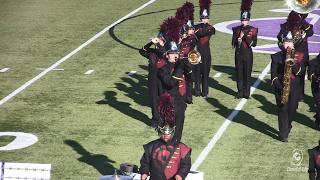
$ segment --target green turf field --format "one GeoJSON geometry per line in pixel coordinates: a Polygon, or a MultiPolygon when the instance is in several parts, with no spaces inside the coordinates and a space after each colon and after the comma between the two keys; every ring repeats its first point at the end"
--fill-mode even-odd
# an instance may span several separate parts
{"type": "MultiPolygon", "coordinates": [[[[48,163],[53,165],[52,179],[98,179],[101,175],[110,174],[124,162],[138,163],[143,152],[142,145],[158,137],[155,131],[148,126],[151,115],[147,91],[147,60],[140,56],[137,49],[146,43],[150,37],[155,36],[162,21],[175,13],[175,9],[183,4],[184,0],[158,0],[127,20],[117,25],[88,46],[84,48],[58,67],[65,71],[52,71],[0,107],[0,132],[10,131],[30,133],[39,137],[39,142],[27,148],[11,151],[0,151],[0,161],[15,162],[48,163]],[[134,76],[127,76],[128,71],[138,71],[134,76]],[[89,69],[96,70],[90,75],[83,75],[89,69]]],[[[32,0],[0,0],[0,68],[10,67],[9,71],[0,74],[0,100],[43,71],[36,68],[47,68],[112,23],[144,4],[147,0],[32,0]]],[[[235,118],[198,170],[204,171],[206,180],[253,179],[279,180],[284,179],[307,179],[308,175],[306,171],[287,171],[291,167],[292,151],[297,148],[303,151],[302,167],[308,167],[307,149],[315,147],[319,138],[319,131],[314,130],[312,99],[309,82],[306,83],[306,95],[305,102],[301,103],[289,139],[289,143],[283,143],[273,138],[271,131],[278,130],[275,101],[270,84],[270,75],[265,78],[243,109],[235,118]]],[[[209,99],[194,98],[194,105],[188,105],[183,136],[183,141],[193,149],[192,156],[193,163],[203,149],[239,102],[234,96],[236,92],[233,49],[231,47],[231,35],[218,31],[211,41],[213,64],[211,71],[209,99]],[[218,71],[224,74],[218,78],[212,78],[218,71]]],[[[211,12],[212,24],[239,18],[240,0],[215,0],[211,12]]],[[[270,13],[269,9],[284,8],[284,1],[266,0],[257,0],[253,5],[252,18],[277,17],[284,15],[279,13],[270,13]]],[[[270,54],[254,54],[254,73],[261,73],[270,61],[270,54]]],[[[0,147],[12,141],[12,137],[0,137],[0,147]]],[[[258,40],[259,46],[271,42],[264,40],[258,40]]],[[[198,20],[198,7],[195,10],[195,16],[198,20]]],[[[198,1],[192,0],[194,4],[198,6],[198,1]]]]}

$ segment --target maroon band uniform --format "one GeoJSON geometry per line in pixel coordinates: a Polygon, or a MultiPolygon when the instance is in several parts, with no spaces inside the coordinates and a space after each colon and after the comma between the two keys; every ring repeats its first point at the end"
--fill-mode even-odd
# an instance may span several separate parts
{"type": "Polygon", "coordinates": [[[163,55],[165,51],[163,46],[157,45],[156,44],[156,48],[152,48],[150,47],[154,44],[151,42],[149,42],[142,48],[139,51],[140,54],[149,60],[148,69],[148,89],[150,101],[150,105],[152,113],[152,117],[153,121],[154,122],[158,121],[159,117],[159,116],[156,109],[158,98],[161,93],[160,81],[158,77],[157,78],[157,73],[159,68],[159,64],[163,63],[164,59],[163,55]]]}
{"type": "MultiPolygon", "coordinates": [[[[294,32],[295,31],[300,31],[303,33],[305,33],[303,38],[295,43],[294,45],[295,51],[303,53],[303,58],[302,62],[307,66],[309,61],[308,39],[309,36],[310,38],[313,34],[313,25],[309,24],[305,19],[307,16],[307,14],[300,14],[292,10],[288,16],[288,21],[280,25],[281,29],[278,34],[277,36],[280,48],[284,48],[282,46],[284,39],[290,31],[294,32]],[[295,23],[290,23],[290,22],[294,22],[295,23]]],[[[304,69],[299,80],[300,85],[299,88],[300,92],[299,93],[299,100],[303,100],[304,96],[305,79],[306,71],[305,69],[304,69]]]]}

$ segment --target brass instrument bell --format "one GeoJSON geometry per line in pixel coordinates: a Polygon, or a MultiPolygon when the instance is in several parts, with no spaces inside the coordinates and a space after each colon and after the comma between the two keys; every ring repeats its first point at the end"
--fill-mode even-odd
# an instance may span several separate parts
{"type": "Polygon", "coordinates": [[[316,9],[320,6],[320,1],[318,0],[286,0],[287,5],[292,9],[297,12],[302,14],[306,14],[311,12],[316,9]]]}
{"type": "Polygon", "coordinates": [[[201,55],[198,51],[194,50],[193,50],[189,52],[188,57],[188,61],[191,63],[189,64],[195,65],[199,64],[201,61],[201,55]]]}

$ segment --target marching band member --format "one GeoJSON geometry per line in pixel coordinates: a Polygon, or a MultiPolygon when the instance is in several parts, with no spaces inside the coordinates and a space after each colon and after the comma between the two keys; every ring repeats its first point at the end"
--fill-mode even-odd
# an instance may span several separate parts
{"type": "Polygon", "coordinates": [[[252,4],[252,0],[243,0],[241,7],[241,15],[240,19],[241,21],[241,25],[233,28],[232,45],[235,49],[235,62],[236,70],[237,88],[238,90],[236,98],[244,98],[248,99],[250,95],[251,77],[252,68],[253,64],[253,56],[252,47],[255,47],[257,43],[257,37],[258,29],[253,27],[249,25],[251,13],[250,12],[252,4]]]}
{"type": "Polygon", "coordinates": [[[309,180],[320,180],[320,141],[319,139],[319,144],[318,146],[314,148],[309,150],[309,167],[308,171],[309,175],[309,180]]]}
{"type": "Polygon", "coordinates": [[[197,64],[194,68],[195,78],[195,96],[198,96],[207,97],[209,91],[208,87],[208,83],[212,60],[211,58],[210,41],[211,36],[215,34],[215,28],[211,25],[209,24],[210,10],[211,0],[199,0],[200,8],[200,17],[201,23],[195,26],[195,33],[198,38],[197,50],[198,50],[201,55],[201,63],[197,64]],[[200,83],[202,87],[200,89],[200,83]]]}
{"type": "Polygon", "coordinates": [[[184,73],[185,77],[191,77],[191,79],[186,78],[186,96],[185,94],[186,103],[191,104],[192,104],[192,99],[193,77],[193,70],[192,72],[193,67],[188,60],[188,56],[191,51],[194,50],[197,41],[197,37],[195,36],[193,20],[194,18],[194,6],[193,4],[189,2],[185,2],[182,7],[178,8],[176,12],[175,18],[179,20],[181,25],[181,32],[180,30],[181,36],[179,42],[179,47],[180,51],[179,56],[179,60],[183,62],[184,64],[185,69],[184,73]]]}
{"type": "MultiPolygon", "coordinates": [[[[288,19],[293,19],[290,21],[288,21],[283,24],[281,24],[281,29],[277,37],[279,42],[279,47],[282,48],[283,46],[283,41],[289,31],[291,31],[295,34],[300,34],[295,36],[299,38],[300,39],[297,39],[294,45],[295,51],[300,52],[301,52],[303,56],[302,59],[302,63],[306,66],[309,60],[308,39],[309,36],[310,38],[313,34],[313,25],[309,24],[306,20],[307,14],[301,14],[294,11],[291,11],[288,16],[288,19]]],[[[300,83],[299,90],[300,90],[299,101],[303,100],[305,79],[306,69],[302,69],[302,70],[299,82],[300,83]]]]}
{"type": "Polygon", "coordinates": [[[186,78],[186,101],[188,104],[192,104],[192,97],[193,81],[193,77],[192,73],[193,65],[189,62],[188,57],[189,53],[195,48],[197,41],[197,37],[195,36],[194,29],[194,25],[192,20],[190,20],[183,26],[182,31],[182,36],[180,40],[179,47],[180,49],[179,58],[184,64],[185,69],[184,71],[185,77],[190,77],[190,79],[186,78]]]}
{"type": "Polygon", "coordinates": [[[289,31],[284,32],[282,27],[280,31],[281,40],[279,44],[282,50],[282,51],[272,55],[271,74],[272,84],[275,90],[276,103],[279,108],[278,116],[279,126],[279,136],[280,140],[284,142],[288,142],[288,136],[292,127],[291,124],[295,116],[298,105],[300,89],[299,90],[300,83],[299,79],[302,73],[305,68],[305,64],[303,62],[303,52],[295,50],[295,45],[300,39],[300,34],[297,34],[295,30],[296,30],[299,24],[300,18],[299,14],[293,14],[287,19],[287,23],[291,25],[289,31]]]}
{"type": "Polygon", "coordinates": [[[174,141],[173,137],[175,133],[175,107],[174,98],[170,93],[165,93],[160,96],[159,108],[158,106],[161,121],[158,126],[157,130],[160,137],[159,139],[150,142],[144,145],[144,153],[140,161],[141,166],[140,167],[141,180],[146,180],[149,175],[151,180],[181,180],[185,179],[189,172],[191,167],[191,149],[186,145],[178,141],[174,141]]]}
{"type": "MultiPolygon", "coordinates": [[[[163,93],[167,93],[171,94],[174,98],[175,107],[176,107],[175,112],[176,132],[174,136],[174,141],[180,141],[182,136],[186,108],[187,106],[185,102],[186,84],[184,74],[184,69],[185,69],[183,61],[178,61],[179,57],[179,49],[177,43],[179,40],[179,36],[180,28],[177,19],[172,17],[166,20],[162,26],[165,30],[166,34],[169,40],[165,45],[166,51],[165,55],[167,60],[166,64],[158,70],[158,76],[161,82],[161,85],[163,89],[163,93]]],[[[190,78],[189,76],[185,78],[190,78]]]]}
{"type": "MultiPolygon", "coordinates": [[[[305,36],[302,43],[301,43],[300,47],[296,47],[299,49],[301,48],[305,55],[305,57],[303,61],[305,64],[305,66],[308,66],[309,60],[309,56],[308,41],[308,37],[309,37],[313,36],[314,32],[313,29],[313,25],[308,23],[306,20],[308,14],[300,14],[302,18],[301,27],[302,31],[306,32],[305,33],[305,36]]],[[[301,94],[299,98],[300,101],[303,101],[304,99],[305,82],[305,78],[306,72],[304,72],[306,71],[302,72],[302,75],[300,79],[301,86],[301,94]]]]}
{"type": "Polygon", "coordinates": [[[319,131],[320,129],[320,52],[319,55],[314,59],[309,62],[308,73],[308,78],[311,82],[311,87],[313,96],[315,101],[316,109],[315,122],[316,127],[319,131]]]}
{"type": "Polygon", "coordinates": [[[157,122],[159,118],[156,108],[157,101],[160,94],[159,81],[158,77],[157,76],[157,70],[162,61],[164,61],[164,57],[163,57],[165,50],[164,45],[166,41],[163,32],[159,32],[157,37],[150,40],[152,41],[148,43],[139,50],[139,53],[146,58],[149,59],[148,72],[148,86],[150,101],[152,113],[152,126],[155,127],[157,122]],[[154,47],[156,48],[151,48],[152,45],[156,46],[154,47]]]}

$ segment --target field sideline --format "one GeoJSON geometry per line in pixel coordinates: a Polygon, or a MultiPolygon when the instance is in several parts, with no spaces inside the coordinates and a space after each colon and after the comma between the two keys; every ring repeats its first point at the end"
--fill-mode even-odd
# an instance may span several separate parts
{"type": "MultiPolygon", "coordinates": [[[[156,34],[160,23],[169,16],[174,15],[175,11],[184,1],[157,0],[122,22],[113,27],[108,26],[151,0],[113,0],[107,1],[99,0],[79,2],[75,0],[18,1],[0,0],[0,69],[8,67],[8,71],[0,73],[0,99],[2,99],[29,80],[41,73],[39,69],[49,67],[105,28],[105,33],[77,52],[66,61],[52,68],[47,74],[7,102],[0,106],[0,132],[22,132],[34,134],[40,139],[37,143],[27,148],[10,151],[0,151],[0,161],[13,162],[50,163],[53,167],[52,179],[96,179],[102,175],[112,173],[123,161],[138,164],[143,151],[142,145],[157,137],[156,133],[149,127],[151,114],[147,94],[147,60],[140,56],[137,50],[156,34]],[[129,71],[137,71],[131,76],[127,76],[129,71]],[[95,70],[89,75],[84,75],[89,70],[95,70]],[[55,68],[64,70],[50,71],[55,68]]],[[[305,101],[301,103],[287,144],[282,143],[274,138],[278,128],[274,95],[270,86],[270,76],[266,75],[250,98],[221,135],[202,163],[197,165],[197,169],[205,173],[205,179],[307,179],[308,156],[307,150],[316,146],[319,139],[319,132],[314,129],[313,121],[314,107],[309,82],[306,82],[306,94],[305,101]],[[303,171],[289,171],[292,166],[292,152],[296,149],[303,151],[303,159],[300,166],[303,171]]],[[[209,98],[195,98],[193,105],[188,105],[183,136],[183,142],[192,147],[192,158],[193,164],[221,126],[241,101],[233,98],[236,92],[234,66],[234,53],[231,47],[231,35],[218,31],[211,41],[213,64],[210,76],[210,91],[209,98]],[[223,73],[218,77],[213,77],[218,73],[223,73]]],[[[239,19],[240,2],[235,0],[216,0],[212,7],[211,20],[213,24],[239,19]]],[[[261,0],[254,3],[252,14],[253,18],[286,17],[285,13],[268,11],[268,10],[286,8],[283,1],[275,0],[265,1],[261,0]]],[[[270,62],[270,54],[255,53],[253,73],[260,74],[270,62]]],[[[0,136],[0,148],[13,140],[13,136],[0,136]]],[[[273,44],[272,40],[258,39],[258,45],[273,44]]],[[[195,8],[195,18],[198,19],[198,7],[195,8]]],[[[319,26],[316,26],[315,33],[319,34],[319,26]]],[[[198,0],[191,0],[194,4],[198,6],[198,0]]],[[[257,76],[253,76],[252,83],[257,80],[257,76]]]]}

